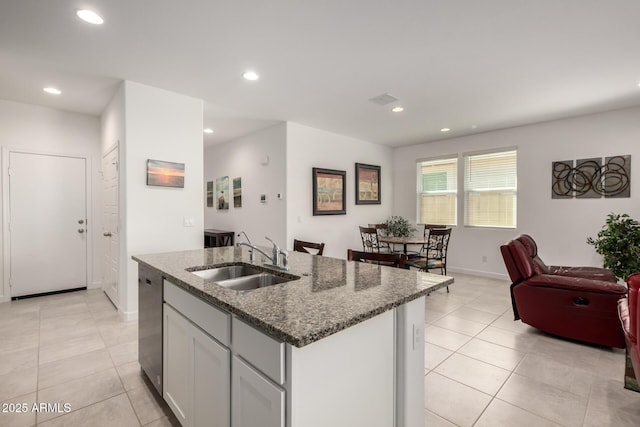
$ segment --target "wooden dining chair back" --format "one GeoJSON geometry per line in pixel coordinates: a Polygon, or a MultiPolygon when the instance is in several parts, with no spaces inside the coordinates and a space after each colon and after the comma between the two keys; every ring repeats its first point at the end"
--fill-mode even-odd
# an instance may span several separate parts
{"type": "Polygon", "coordinates": [[[365,227],[359,226],[363,247],[363,252],[373,252],[380,253],[380,244],[376,228],[370,227],[365,227]]]}
{"type": "Polygon", "coordinates": [[[368,224],[369,229],[370,228],[375,228],[377,232],[378,242],[378,244],[380,251],[387,252],[392,252],[389,244],[385,242],[380,241],[380,237],[384,235],[386,235],[386,231],[388,227],[386,223],[382,223],[380,224],[368,224]]]}
{"type": "Polygon", "coordinates": [[[406,257],[403,253],[387,253],[365,252],[348,249],[347,254],[347,260],[352,261],[363,262],[380,265],[408,269],[408,265],[405,265],[406,257]]]}
{"type": "Polygon", "coordinates": [[[299,252],[313,254],[322,256],[325,244],[323,243],[318,243],[310,242],[294,239],[294,243],[293,248],[294,251],[299,252]]]}
{"type": "Polygon", "coordinates": [[[424,224],[424,236],[425,238],[428,237],[429,233],[430,230],[435,229],[443,229],[447,228],[447,225],[435,224],[424,224]]]}

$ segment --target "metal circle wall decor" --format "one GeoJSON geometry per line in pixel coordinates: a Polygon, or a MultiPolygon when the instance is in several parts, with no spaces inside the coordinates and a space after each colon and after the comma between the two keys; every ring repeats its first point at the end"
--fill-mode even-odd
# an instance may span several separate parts
{"type": "Polygon", "coordinates": [[[630,166],[631,158],[631,155],[615,156],[605,158],[604,165],[601,158],[577,160],[575,166],[573,161],[560,161],[552,163],[552,198],[569,198],[576,197],[580,198],[619,197],[630,197],[630,166]]]}

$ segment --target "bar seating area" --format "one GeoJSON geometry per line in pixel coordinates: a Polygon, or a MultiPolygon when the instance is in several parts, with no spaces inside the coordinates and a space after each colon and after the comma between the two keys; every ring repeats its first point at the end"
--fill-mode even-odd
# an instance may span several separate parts
{"type": "Polygon", "coordinates": [[[293,250],[299,252],[322,256],[325,245],[324,243],[318,243],[305,241],[294,239],[293,250]]]}
{"type": "Polygon", "coordinates": [[[364,262],[374,264],[399,268],[408,269],[406,262],[406,256],[401,253],[382,253],[358,251],[350,249],[347,250],[347,260],[350,261],[364,262]]]}

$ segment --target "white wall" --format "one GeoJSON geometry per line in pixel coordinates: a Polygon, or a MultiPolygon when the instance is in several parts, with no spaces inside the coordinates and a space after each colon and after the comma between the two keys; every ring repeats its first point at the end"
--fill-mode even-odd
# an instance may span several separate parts
{"type": "Polygon", "coordinates": [[[478,151],[502,147],[518,146],[518,227],[510,230],[467,228],[460,223],[453,230],[448,260],[449,270],[476,273],[506,278],[506,272],[499,251],[499,245],[522,233],[531,234],[537,241],[541,257],[547,264],[601,266],[601,259],[592,246],[586,244],[587,237],[596,235],[604,223],[608,212],[627,213],[640,221],[640,204],[638,200],[640,192],[640,108],[632,108],[548,122],[412,146],[394,149],[394,213],[416,220],[416,160],[444,155],[478,151]],[[627,154],[632,155],[631,197],[615,199],[571,199],[563,200],[551,198],[551,165],[553,161],[569,160],[627,154]],[[482,262],[482,256],[487,256],[487,262],[482,262]]]}
{"type": "Polygon", "coordinates": [[[126,293],[120,295],[121,301],[120,308],[126,318],[134,318],[137,312],[137,263],[131,260],[131,255],[203,248],[203,104],[201,100],[128,81],[124,85],[125,111],[125,134],[124,151],[126,183],[125,192],[126,251],[128,271],[126,293]],[[146,167],[148,159],[185,163],[185,188],[154,187],[146,185],[146,167]],[[193,227],[184,227],[184,217],[193,219],[193,227]]]}
{"type": "MultiPolygon", "coordinates": [[[[126,135],[125,90],[125,85],[122,83],[105,109],[101,117],[101,130],[102,134],[101,157],[109,151],[115,144],[119,144],[119,163],[118,167],[119,191],[119,260],[118,283],[118,293],[119,297],[118,306],[120,306],[120,297],[127,294],[128,270],[126,267],[130,262],[127,254],[126,245],[127,225],[125,220],[126,206],[126,184],[127,180],[125,151],[126,135]]],[[[101,237],[96,246],[102,248],[103,241],[101,237]]],[[[100,259],[100,265],[102,269],[102,259],[100,259]]],[[[99,210],[102,212],[102,205],[99,210]]]]}
{"type": "Polygon", "coordinates": [[[211,228],[238,232],[245,231],[254,244],[265,246],[271,245],[263,237],[268,236],[275,241],[283,248],[289,246],[286,242],[286,193],[284,200],[277,200],[277,193],[285,193],[286,187],[286,124],[282,123],[226,143],[209,147],[204,150],[204,180],[201,184],[203,189],[203,201],[205,205],[205,228],[211,228]],[[231,196],[229,210],[217,210],[215,200],[215,179],[228,175],[230,192],[233,190],[233,178],[240,177],[242,181],[242,207],[234,208],[231,196]],[[206,181],[213,181],[214,191],[214,207],[206,207],[206,181]],[[260,203],[260,194],[267,194],[267,203],[260,203]],[[260,163],[267,155],[269,159],[267,166],[260,163]]]}
{"type": "Polygon", "coordinates": [[[362,247],[358,226],[385,221],[391,213],[393,204],[392,189],[392,148],[312,128],[295,123],[287,122],[287,246],[291,248],[295,239],[326,243],[324,255],[346,259],[347,248],[358,249],[362,247]],[[312,201],[312,167],[316,167],[346,171],[346,199],[347,215],[313,216],[312,201]],[[381,166],[381,205],[355,205],[355,162],[381,166]]]}
{"type": "MultiPolygon", "coordinates": [[[[0,147],[8,149],[15,149],[47,153],[74,155],[86,157],[90,168],[90,182],[88,182],[88,219],[91,236],[90,244],[88,248],[88,287],[100,286],[100,269],[99,258],[96,254],[101,230],[100,199],[101,183],[99,174],[100,168],[100,122],[98,117],[74,113],[22,103],[0,100],[0,147]]],[[[7,292],[1,290],[5,287],[0,287],[0,301],[4,296],[9,297],[8,285],[7,292]]],[[[0,247],[0,260],[3,251],[0,247]]],[[[0,242],[5,237],[0,235],[0,242]]],[[[2,180],[6,179],[3,173],[2,180]]],[[[2,206],[3,213],[6,208],[2,206]]]]}

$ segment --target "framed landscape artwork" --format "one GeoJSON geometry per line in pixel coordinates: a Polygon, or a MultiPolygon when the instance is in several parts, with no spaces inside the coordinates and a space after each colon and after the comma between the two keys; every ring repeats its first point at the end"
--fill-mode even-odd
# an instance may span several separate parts
{"type": "Polygon", "coordinates": [[[233,192],[234,208],[238,208],[242,207],[242,184],[241,177],[237,177],[233,179],[233,192]]]}
{"type": "Polygon", "coordinates": [[[147,185],[152,186],[160,186],[169,187],[184,188],[185,164],[148,159],[147,162],[147,185]]]}
{"type": "Polygon", "coordinates": [[[206,184],[206,203],[207,207],[213,207],[213,181],[207,181],[206,184]]]}
{"type": "Polygon", "coordinates": [[[216,179],[216,208],[219,210],[229,210],[229,176],[224,176],[216,179]]]}
{"type": "Polygon", "coordinates": [[[346,188],[345,184],[346,176],[346,171],[317,168],[313,168],[313,215],[335,215],[346,214],[346,188]]]}
{"type": "Polygon", "coordinates": [[[355,182],[356,200],[356,204],[381,204],[380,190],[381,184],[381,167],[379,166],[357,163],[355,165],[356,170],[355,172],[356,178],[355,182]]]}

